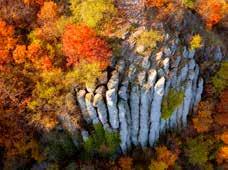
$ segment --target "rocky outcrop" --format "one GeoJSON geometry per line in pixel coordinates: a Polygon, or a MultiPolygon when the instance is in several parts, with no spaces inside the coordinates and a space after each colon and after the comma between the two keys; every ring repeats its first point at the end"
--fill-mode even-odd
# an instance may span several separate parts
{"type": "MultiPolygon", "coordinates": [[[[197,105],[200,101],[203,88],[203,79],[199,75],[199,67],[194,59],[195,51],[190,51],[185,47],[180,53],[179,42],[178,38],[170,40],[170,36],[166,36],[167,46],[161,49],[158,53],[145,56],[138,55],[134,46],[133,36],[138,32],[134,33],[127,40],[123,42],[122,56],[120,61],[113,59],[112,67],[112,71],[108,77],[103,81],[93,91],[79,90],[77,94],[77,100],[85,120],[89,123],[95,124],[100,122],[107,129],[115,131],[119,131],[121,142],[120,147],[123,152],[127,152],[131,145],[145,147],[155,145],[161,133],[165,133],[166,130],[181,129],[187,125],[187,117],[197,105]],[[162,118],[162,105],[163,97],[166,96],[171,88],[184,92],[184,98],[181,104],[177,106],[171,116],[166,120],[162,118]]],[[[83,138],[86,140],[86,134],[85,133],[83,138]]]]}

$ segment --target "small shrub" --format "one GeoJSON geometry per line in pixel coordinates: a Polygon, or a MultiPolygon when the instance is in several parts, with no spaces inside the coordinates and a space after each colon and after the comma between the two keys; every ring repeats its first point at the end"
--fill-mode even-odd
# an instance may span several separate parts
{"type": "Polygon", "coordinates": [[[190,46],[191,50],[193,50],[201,47],[202,45],[202,38],[198,33],[196,36],[195,34],[192,38],[191,43],[190,41],[190,46]]]}
{"type": "Polygon", "coordinates": [[[158,42],[163,40],[163,36],[162,35],[159,31],[151,30],[149,31],[145,31],[138,37],[136,41],[137,45],[137,46],[141,46],[141,45],[145,47],[147,49],[154,49],[156,47],[157,43],[158,42]]]}
{"type": "Polygon", "coordinates": [[[218,93],[222,92],[226,87],[227,89],[228,83],[228,62],[223,62],[221,65],[221,67],[214,77],[212,77],[212,82],[214,86],[218,93]]]}
{"type": "Polygon", "coordinates": [[[170,89],[170,90],[167,95],[167,96],[164,97],[162,103],[162,113],[161,117],[166,120],[166,119],[170,118],[175,109],[176,108],[182,103],[184,98],[184,94],[183,91],[181,91],[179,92],[174,89],[170,89]]]}
{"type": "Polygon", "coordinates": [[[114,132],[109,132],[103,129],[102,125],[100,124],[98,124],[94,126],[94,131],[92,134],[84,144],[84,148],[88,156],[92,156],[95,154],[97,154],[103,157],[108,157],[113,155],[116,151],[119,146],[120,141],[119,134],[114,132]]]}

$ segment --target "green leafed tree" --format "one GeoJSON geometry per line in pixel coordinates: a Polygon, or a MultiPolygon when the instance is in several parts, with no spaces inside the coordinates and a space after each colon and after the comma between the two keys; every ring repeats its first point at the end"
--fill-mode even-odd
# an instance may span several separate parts
{"type": "Polygon", "coordinates": [[[214,77],[212,77],[212,82],[215,88],[219,93],[225,89],[226,87],[227,89],[228,81],[228,62],[223,62],[221,65],[221,67],[219,71],[218,71],[214,77]]]}
{"type": "Polygon", "coordinates": [[[167,119],[170,118],[170,117],[177,107],[182,103],[184,98],[184,94],[183,91],[179,91],[179,92],[174,89],[170,89],[167,95],[163,98],[162,105],[162,117],[163,119],[167,119]]]}
{"type": "Polygon", "coordinates": [[[101,124],[96,124],[98,125],[94,125],[94,130],[92,134],[84,144],[84,148],[89,157],[95,155],[93,154],[98,154],[103,157],[108,157],[113,155],[117,150],[119,146],[120,141],[119,134],[115,132],[110,132],[104,129],[103,128],[101,124]]]}

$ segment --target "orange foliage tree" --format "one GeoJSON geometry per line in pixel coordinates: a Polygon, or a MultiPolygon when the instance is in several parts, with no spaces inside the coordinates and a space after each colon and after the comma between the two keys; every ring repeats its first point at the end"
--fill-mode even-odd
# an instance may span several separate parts
{"type": "Polygon", "coordinates": [[[174,153],[169,150],[168,150],[166,146],[159,146],[155,148],[156,152],[156,159],[152,159],[151,162],[150,166],[149,164],[149,168],[150,170],[159,169],[167,169],[173,167],[177,159],[177,154],[174,153]]]}
{"type": "Polygon", "coordinates": [[[85,60],[90,63],[95,62],[99,63],[101,68],[104,68],[108,66],[109,60],[111,56],[111,52],[109,48],[107,43],[102,39],[95,34],[97,33],[87,26],[83,25],[67,25],[64,33],[62,37],[63,47],[63,51],[67,57],[67,58],[68,65],[73,65],[81,61],[81,60],[85,60]]]}
{"type": "Polygon", "coordinates": [[[12,60],[12,51],[15,47],[16,43],[16,38],[14,36],[14,28],[11,26],[7,25],[4,21],[0,19],[0,70],[2,70],[6,69],[6,64],[9,64],[12,60]]]}
{"type": "Polygon", "coordinates": [[[197,7],[198,14],[199,13],[202,17],[205,22],[206,22],[206,26],[210,29],[216,24],[226,15],[227,11],[227,2],[224,0],[199,0],[197,7]]]}
{"type": "Polygon", "coordinates": [[[150,7],[157,7],[158,8],[164,6],[167,2],[167,0],[146,0],[146,5],[150,7]]]}
{"type": "Polygon", "coordinates": [[[38,19],[37,22],[38,20],[39,27],[35,28],[33,31],[35,38],[46,41],[51,42],[55,41],[56,40],[57,32],[56,24],[57,20],[59,17],[58,12],[58,8],[57,4],[52,1],[47,1],[49,2],[44,2],[44,3],[37,15],[38,19]]]}
{"type": "Polygon", "coordinates": [[[205,102],[200,102],[199,106],[198,107],[198,112],[196,116],[192,119],[194,126],[197,131],[197,132],[201,133],[199,132],[207,132],[210,128],[213,122],[212,115],[213,110],[213,106],[212,103],[211,103],[207,101],[203,101],[205,102]]]}
{"type": "Polygon", "coordinates": [[[43,6],[41,8],[40,12],[38,13],[38,17],[41,21],[46,22],[51,20],[57,17],[57,6],[54,2],[50,1],[48,2],[44,2],[43,6]]]}
{"type": "Polygon", "coordinates": [[[133,159],[132,158],[127,156],[125,156],[121,157],[118,161],[118,163],[122,170],[131,170],[133,165],[133,159]]]}
{"type": "Polygon", "coordinates": [[[13,58],[15,62],[15,63],[20,64],[25,62],[26,54],[26,46],[24,45],[17,45],[13,53],[13,58]]]}
{"type": "Polygon", "coordinates": [[[216,157],[216,161],[220,164],[225,163],[228,158],[228,131],[225,131],[220,137],[221,141],[222,140],[224,144],[225,145],[221,147],[217,153],[216,157]]]}
{"type": "Polygon", "coordinates": [[[164,146],[161,146],[156,148],[156,152],[157,160],[160,161],[164,162],[169,166],[167,167],[172,166],[174,165],[176,160],[177,160],[177,155],[173,153],[164,146]]]}
{"type": "Polygon", "coordinates": [[[228,91],[227,89],[225,90],[222,92],[221,91],[220,97],[220,101],[217,106],[217,110],[218,112],[215,116],[215,122],[221,126],[228,126],[228,91]]]}

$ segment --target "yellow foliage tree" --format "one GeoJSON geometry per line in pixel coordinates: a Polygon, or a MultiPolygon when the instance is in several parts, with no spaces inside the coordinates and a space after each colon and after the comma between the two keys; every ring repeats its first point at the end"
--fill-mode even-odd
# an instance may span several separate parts
{"type": "Polygon", "coordinates": [[[190,42],[190,46],[191,50],[193,50],[201,47],[202,45],[202,37],[198,34],[193,36],[191,41],[190,42]]]}

